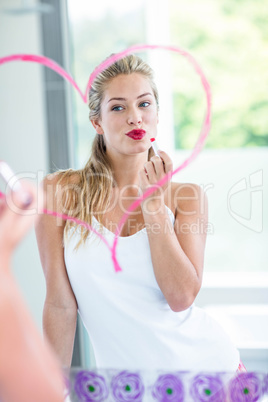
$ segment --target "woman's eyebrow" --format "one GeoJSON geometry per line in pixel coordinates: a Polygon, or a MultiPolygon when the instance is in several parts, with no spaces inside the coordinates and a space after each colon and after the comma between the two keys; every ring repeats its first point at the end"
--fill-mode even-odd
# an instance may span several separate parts
{"type": "Polygon", "coordinates": [[[148,93],[145,93],[137,97],[137,99],[138,99],[145,96],[149,95],[153,96],[150,92],[146,92],[148,93]]]}
{"type": "MultiPolygon", "coordinates": [[[[124,101],[128,100],[126,98],[118,97],[113,97],[115,98],[111,98],[107,103],[108,103],[113,100],[120,101],[124,101]]],[[[141,95],[140,95],[136,98],[139,99],[145,96],[149,95],[153,96],[150,92],[146,92],[148,93],[145,93],[141,95]]]]}

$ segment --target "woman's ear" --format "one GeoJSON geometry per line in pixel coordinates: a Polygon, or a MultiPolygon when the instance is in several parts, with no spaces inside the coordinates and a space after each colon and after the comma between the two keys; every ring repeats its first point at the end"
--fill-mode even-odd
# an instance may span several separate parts
{"type": "Polygon", "coordinates": [[[98,134],[102,135],[103,133],[104,135],[104,132],[98,120],[91,120],[91,122],[93,126],[97,133],[98,134]]]}

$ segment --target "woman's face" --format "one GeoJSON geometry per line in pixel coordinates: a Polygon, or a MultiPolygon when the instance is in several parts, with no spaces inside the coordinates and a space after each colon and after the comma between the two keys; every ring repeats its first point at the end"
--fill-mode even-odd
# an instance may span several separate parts
{"type": "Polygon", "coordinates": [[[158,113],[156,101],[149,80],[141,74],[137,73],[133,73],[129,75],[120,75],[112,79],[109,83],[106,88],[101,106],[101,119],[97,122],[92,122],[98,134],[104,135],[106,150],[109,154],[124,154],[133,155],[142,152],[148,151],[151,145],[150,138],[157,136],[158,113]],[[145,130],[143,138],[135,137],[136,139],[132,138],[127,135],[134,130],[134,135],[140,133],[136,130],[145,130]]]}

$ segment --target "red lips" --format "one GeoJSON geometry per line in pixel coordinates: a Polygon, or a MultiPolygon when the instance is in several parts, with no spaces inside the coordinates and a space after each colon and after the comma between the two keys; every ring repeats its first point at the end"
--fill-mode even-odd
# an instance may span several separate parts
{"type": "Polygon", "coordinates": [[[135,140],[139,140],[143,138],[145,136],[146,132],[145,130],[139,129],[135,129],[125,134],[127,135],[127,136],[135,140]]]}

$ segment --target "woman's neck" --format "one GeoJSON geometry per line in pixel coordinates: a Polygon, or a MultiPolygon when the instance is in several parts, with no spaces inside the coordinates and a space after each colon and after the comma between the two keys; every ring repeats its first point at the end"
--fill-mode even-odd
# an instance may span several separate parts
{"type": "Polygon", "coordinates": [[[143,169],[148,157],[146,152],[146,154],[133,155],[122,158],[118,158],[115,160],[110,159],[115,183],[117,188],[120,190],[127,187],[135,189],[138,189],[139,183],[139,171],[143,169]]]}

